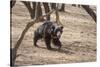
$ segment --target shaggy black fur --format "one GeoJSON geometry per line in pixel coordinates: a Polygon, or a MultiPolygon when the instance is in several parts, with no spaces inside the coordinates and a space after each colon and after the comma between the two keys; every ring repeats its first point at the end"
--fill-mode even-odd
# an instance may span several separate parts
{"type": "Polygon", "coordinates": [[[50,21],[44,21],[44,23],[37,28],[34,33],[34,39],[33,37],[34,41],[34,45],[37,46],[38,46],[37,43],[38,40],[42,38],[44,39],[47,49],[51,50],[52,49],[51,46],[51,42],[56,46],[58,46],[60,50],[61,46],[61,44],[60,40],[59,40],[61,35],[63,31],[63,27],[61,26],[54,25],[54,23],[50,21]]]}

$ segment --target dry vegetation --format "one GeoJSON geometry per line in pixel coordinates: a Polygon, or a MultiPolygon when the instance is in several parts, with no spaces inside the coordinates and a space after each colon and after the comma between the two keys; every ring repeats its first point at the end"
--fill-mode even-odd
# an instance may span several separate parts
{"type": "MultiPolygon", "coordinates": [[[[46,47],[42,39],[38,43],[38,44],[40,47],[41,48],[37,48],[33,46],[33,34],[34,30],[42,23],[38,23],[34,25],[34,26],[29,29],[24,38],[22,42],[20,48],[19,46],[18,52],[19,56],[16,58],[16,62],[15,65],[26,65],[43,64],[49,64],[68,63],[85,62],[92,62],[96,61],[96,23],[94,21],[87,13],[82,7],[75,7],[70,5],[66,5],[66,11],[64,12],[59,12],[60,18],[60,20],[64,26],[64,30],[61,38],[62,46],[61,51],[59,52],[57,51],[55,46],[52,45],[53,49],[54,48],[56,49],[52,51],[46,49],[46,47]]],[[[12,23],[11,21],[12,27],[11,26],[12,31],[11,32],[12,36],[11,41],[12,39],[12,48],[13,48],[20,36],[23,30],[29,21],[31,21],[30,16],[26,7],[20,2],[16,2],[16,3],[12,10],[12,23]]],[[[54,21],[55,19],[55,14],[52,14],[51,16],[51,20],[54,21]]],[[[91,7],[95,10],[96,10],[94,6],[91,7]]]]}

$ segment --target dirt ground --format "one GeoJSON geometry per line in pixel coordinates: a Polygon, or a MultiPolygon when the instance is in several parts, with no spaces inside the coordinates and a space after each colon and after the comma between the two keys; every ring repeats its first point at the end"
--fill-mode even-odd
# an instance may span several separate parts
{"type": "MultiPolygon", "coordinates": [[[[62,46],[61,51],[57,51],[57,47],[56,47],[52,45],[52,48],[56,49],[51,51],[49,49],[48,51],[42,39],[38,43],[38,45],[41,47],[39,48],[34,47],[33,42],[33,37],[34,31],[41,23],[37,23],[29,29],[24,38],[18,50],[18,52],[19,56],[16,59],[15,65],[35,65],[40,64],[38,65],[45,64],[60,64],[65,63],[88,62],[95,62],[96,60],[96,23],[94,21],[87,13],[82,7],[74,7],[70,5],[66,5],[66,11],[64,12],[59,12],[60,18],[61,23],[65,26],[64,27],[63,33],[61,37],[62,46]]],[[[12,10],[12,20],[11,24],[12,24],[11,30],[12,29],[11,33],[12,39],[11,37],[12,43],[12,48],[14,47],[22,32],[25,27],[30,20],[31,22],[30,16],[26,7],[20,2],[16,2],[16,3],[12,10]]],[[[53,21],[55,20],[55,16],[54,12],[51,16],[51,20],[53,21]]],[[[93,5],[92,7],[96,12],[96,8],[93,5]]]]}

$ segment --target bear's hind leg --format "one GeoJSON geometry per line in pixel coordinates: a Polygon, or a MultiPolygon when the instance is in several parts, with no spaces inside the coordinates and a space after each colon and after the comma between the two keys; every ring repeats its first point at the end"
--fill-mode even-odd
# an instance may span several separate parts
{"type": "Polygon", "coordinates": [[[39,36],[36,32],[35,30],[34,35],[34,39],[33,37],[34,45],[34,46],[38,47],[37,42],[39,40],[39,36]]]}
{"type": "Polygon", "coordinates": [[[34,46],[38,47],[37,43],[38,39],[39,38],[34,37],[34,46]]]}

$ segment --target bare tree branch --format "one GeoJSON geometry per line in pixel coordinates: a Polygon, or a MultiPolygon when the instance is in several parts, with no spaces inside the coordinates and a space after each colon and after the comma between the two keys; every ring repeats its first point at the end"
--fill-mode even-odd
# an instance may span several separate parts
{"type": "Polygon", "coordinates": [[[87,5],[82,5],[82,6],[88,13],[93,19],[96,23],[96,15],[91,8],[87,5]]]}
{"type": "Polygon", "coordinates": [[[43,18],[51,14],[51,12],[52,14],[54,10],[51,11],[45,15],[41,16],[38,18],[36,18],[32,21],[27,24],[21,35],[19,39],[15,45],[15,47],[10,49],[11,53],[11,59],[12,63],[9,65],[14,66],[15,61],[17,56],[17,51],[20,46],[21,43],[26,33],[29,29],[29,28],[35,24],[36,23],[37,23],[43,18]]]}

